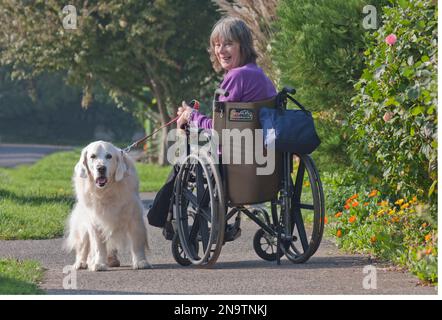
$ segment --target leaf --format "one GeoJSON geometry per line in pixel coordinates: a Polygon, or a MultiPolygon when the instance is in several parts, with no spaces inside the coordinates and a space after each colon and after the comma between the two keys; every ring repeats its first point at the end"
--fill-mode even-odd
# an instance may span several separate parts
{"type": "Polygon", "coordinates": [[[414,73],[414,69],[410,67],[405,67],[407,68],[404,68],[402,72],[403,76],[408,77],[406,78],[410,78],[414,73]]]}
{"type": "Polygon", "coordinates": [[[386,107],[391,105],[398,106],[400,105],[398,101],[396,101],[394,97],[389,97],[391,98],[388,98],[386,102],[384,104],[386,107]]]}
{"type": "Polygon", "coordinates": [[[414,88],[409,89],[407,93],[408,98],[412,100],[416,100],[419,96],[420,95],[420,91],[419,88],[414,87],[414,88]]]}
{"type": "Polygon", "coordinates": [[[430,59],[427,55],[423,55],[425,56],[422,56],[421,60],[424,62],[426,62],[430,60],[430,59]]]}
{"type": "Polygon", "coordinates": [[[412,115],[415,116],[416,116],[424,112],[424,107],[420,106],[416,106],[418,107],[413,108],[411,112],[412,115]]]}
{"type": "Polygon", "coordinates": [[[413,137],[415,134],[415,129],[412,127],[410,130],[410,135],[413,137]]]}
{"type": "Polygon", "coordinates": [[[432,115],[434,112],[434,108],[435,110],[434,106],[432,106],[427,110],[427,114],[432,115]]]}
{"type": "Polygon", "coordinates": [[[429,190],[428,195],[429,196],[431,196],[435,189],[437,182],[437,180],[435,180],[432,184],[429,190]]]}
{"type": "Polygon", "coordinates": [[[406,9],[407,8],[409,4],[407,0],[398,0],[398,2],[399,4],[402,9],[406,9]]]}

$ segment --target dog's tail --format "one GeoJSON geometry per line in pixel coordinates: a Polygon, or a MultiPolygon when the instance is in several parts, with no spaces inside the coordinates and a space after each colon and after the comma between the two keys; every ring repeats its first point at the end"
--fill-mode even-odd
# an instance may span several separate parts
{"type": "Polygon", "coordinates": [[[63,240],[62,248],[64,251],[69,253],[73,251],[75,247],[75,237],[74,232],[71,231],[73,230],[67,229],[65,233],[64,242],[63,240]]]}
{"type": "Polygon", "coordinates": [[[87,230],[82,223],[81,218],[80,212],[77,212],[77,207],[75,206],[72,212],[67,221],[65,228],[65,233],[64,240],[62,245],[62,249],[68,253],[74,250],[81,239],[85,239],[84,238],[87,232],[87,230]]]}

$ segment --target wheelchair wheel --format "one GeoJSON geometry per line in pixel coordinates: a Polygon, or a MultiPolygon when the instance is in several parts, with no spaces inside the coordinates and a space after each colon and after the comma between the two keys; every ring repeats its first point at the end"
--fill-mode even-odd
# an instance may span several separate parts
{"type": "Polygon", "coordinates": [[[322,239],[324,226],[325,210],[324,198],[322,186],[318,172],[313,161],[309,155],[300,155],[298,164],[293,167],[296,174],[294,181],[290,179],[292,191],[292,196],[289,202],[291,217],[291,240],[283,240],[281,248],[288,259],[294,263],[302,263],[308,260],[317,250],[322,239]]]}
{"type": "MultiPolygon", "coordinates": [[[[177,263],[183,266],[188,266],[192,264],[190,260],[187,257],[181,245],[180,238],[179,240],[179,236],[175,231],[171,244],[171,248],[172,254],[174,258],[177,263]]],[[[193,242],[195,252],[198,253],[199,247],[198,239],[195,239],[194,244],[193,242]]],[[[194,220],[195,215],[189,210],[190,211],[188,215],[188,217],[193,218],[194,220]]]]}
{"type": "MultiPolygon", "coordinates": [[[[177,263],[183,266],[188,266],[192,264],[190,260],[187,257],[181,245],[179,237],[177,233],[175,233],[172,240],[171,246],[172,252],[172,254],[174,258],[177,263]]],[[[195,251],[198,252],[198,248],[196,247],[195,251]]],[[[198,247],[198,243],[196,240],[196,245],[198,247]]]]}
{"type": "MultiPolygon", "coordinates": [[[[253,241],[253,246],[255,251],[258,256],[264,260],[269,261],[275,261],[277,258],[277,238],[266,232],[262,229],[258,229],[254,236],[253,241]]],[[[281,249],[280,254],[280,258],[285,254],[281,249]]]]}
{"type": "Polygon", "coordinates": [[[220,253],[224,239],[225,217],[226,212],[222,184],[218,169],[209,157],[198,156],[191,154],[186,158],[181,167],[176,180],[175,191],[175,216],[180,245],[183,251],[180,256],[184,255],[193,265],[210,266],[215,263],[220,253]],[[199,241],[202,245],[196,245],[199,241]]]}

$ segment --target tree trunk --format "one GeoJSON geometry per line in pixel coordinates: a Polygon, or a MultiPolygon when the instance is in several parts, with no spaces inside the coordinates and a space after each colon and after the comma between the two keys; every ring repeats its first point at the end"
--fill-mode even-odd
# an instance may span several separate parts
{"type": "MultiPolygon", "coordinates": [[[[150,81],[153,91],[155,97],[157,101],[157,104],[160,116],[160,121],[162,126],[166,124],[170,119],[170,118],[167,112],[167,107],[165,103],[165,99],[162,94],[160,89],[156,82],[151,77],[150,81]]],[[[167,149],[168,145],[167,140],[167,135],[169,131],[169,127],[164,127],[161,131],[161,136],[159,144],[158,155],[158,164],[163,166],[170,164],[167,160],[167,149]]]]}

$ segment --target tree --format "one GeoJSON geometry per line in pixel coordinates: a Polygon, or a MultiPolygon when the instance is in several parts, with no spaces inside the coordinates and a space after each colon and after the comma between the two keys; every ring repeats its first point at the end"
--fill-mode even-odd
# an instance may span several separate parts
{"type": "MultiPolygon", "coordinates": [[[[212,81],[214,77],[206,50],[210,29],[217,17],[214,7],[201,0],[192,0],[184,2],[176,0],[147,1],[137,0],[122,1],[118,0],[71,1],[77,12],[77,29],[64,29],[62,22],[68,17],[63,12],[64,1],[54,0],[27,2],[16,0],[4,0],[0,5],[0,19],[2,23],[0,34],[0,63],[12,66],[14,77],[22,78],[33,77],[44,71],[67,70],[69,82],[81,85],[84,89],[82,106],[88,106],[94,89],[100,83],[116,101],[122,102],[135,101],[151,107],[150,112],[144,115],[165,124],[169,119],[173,109],[183,97],[198,96],[212,81]]],[[[166,138],[168,129],[164,127],[159,158],[161,164],[166,163],[166,138]]],[[[129,104],[125,106],[132,109],[137,103],[129,104]]]]}

